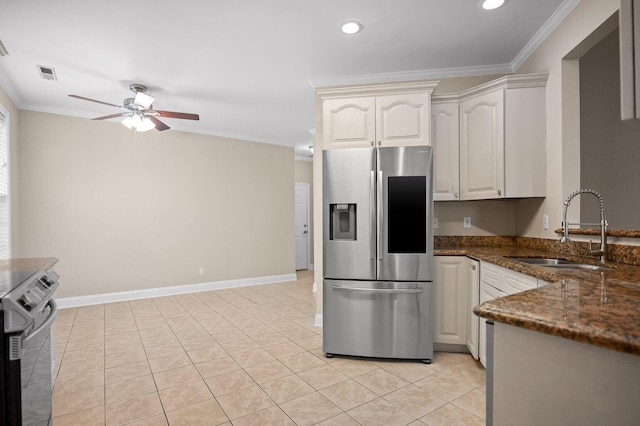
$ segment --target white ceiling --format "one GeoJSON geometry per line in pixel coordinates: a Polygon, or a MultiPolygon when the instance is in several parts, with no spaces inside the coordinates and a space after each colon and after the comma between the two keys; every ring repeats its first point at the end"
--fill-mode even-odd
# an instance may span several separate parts
{"type": "Polygon", "coordinates": [[[148,93],[156,97],[155,109],[200,113],[200,121],[163,119],[172,129],[291,146],[312,144],[314,86],[343,84],[512,72],[580,0],[507,0],[502,8],[486,12],[479,7],[480,0],[137,0],[22,0],[0,0],[0,39],[10,54],[0,58],[0,83],[20,109],[93,117],[119,112],[114,108],[67,97],[71,93],[120,105],[131,94],[128,85],[134,82],[148,85],[148,93]],[[365,24],[362,33],[351,36],[340,33],[341,23],[354,17],[365,24]],[[54,67],[58,78],[54,83],[41,78],[36,65],[54,67]]]}

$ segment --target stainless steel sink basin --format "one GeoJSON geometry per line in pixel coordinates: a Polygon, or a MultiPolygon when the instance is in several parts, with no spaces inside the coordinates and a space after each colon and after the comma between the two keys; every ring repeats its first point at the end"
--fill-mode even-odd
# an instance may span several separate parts
{"type": "Polygon", "coordinates": [[[561,259],[549,258],[511,258],[513,260],[525,263],[530,264],[548,267],[561,268],[569,268],[591,270],[595,271],[602,270],[611,270],[611,268],[595,265],[588,264],[561,259]]]}

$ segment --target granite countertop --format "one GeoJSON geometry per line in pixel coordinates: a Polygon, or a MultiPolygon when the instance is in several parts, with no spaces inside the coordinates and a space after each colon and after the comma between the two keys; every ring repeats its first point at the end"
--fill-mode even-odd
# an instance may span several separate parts
{"type": "Polygon", "coordinates": [[[0,271],[4,272],[5,271],[34,270],[48,270],[58,262],[58,259],[53,257],[47,257],[43,258],[26,258],[4,259],[0,259],[0,271]]]}
{"type": "Polygon", "coordinates": [[[604,263],[610,270],[586,270],[553,268],[519,262],[512,257],[538,257],[561,258],[599,265],[597,259],[566,255],[540,250],[512,246],[508,247],[437,247],[435,255],[463,255],[488,262],[550,282],[549,285],[490,301],[476,307],[473,311],[481,317],[504,323],[632,354],[640,355],[640,267],[619,263],[604,263]]]}

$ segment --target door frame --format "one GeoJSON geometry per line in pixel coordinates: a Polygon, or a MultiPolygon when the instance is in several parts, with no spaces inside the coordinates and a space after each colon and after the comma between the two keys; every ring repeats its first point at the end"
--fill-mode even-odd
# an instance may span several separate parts
{"type": "Polygon", "coordinates": [[[12,170],[11,159],[11,116],[8,110],[0,103],[0,114],[4,115],[6,138],[6,153],[5,163],[7,178],[7,192],[5,196],[7,203],[7,253],[8,259],[12,257],[13,238],[12,231],[12,179],[11,174],[12,170]]]}

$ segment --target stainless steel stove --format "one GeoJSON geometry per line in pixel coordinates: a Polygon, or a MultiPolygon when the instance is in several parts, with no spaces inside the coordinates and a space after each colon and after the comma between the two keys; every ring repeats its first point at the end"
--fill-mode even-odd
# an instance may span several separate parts
{"type": "Polygon", "coordinates": [[[0,335],[0,425],[52,425],[51,407],[52,379],[51,346],[50,333],[57,311],[53,295],[58,286],[58,276],[55,272],[39,270],[22,270],[18,271],[0,271],[0,335]]]}

